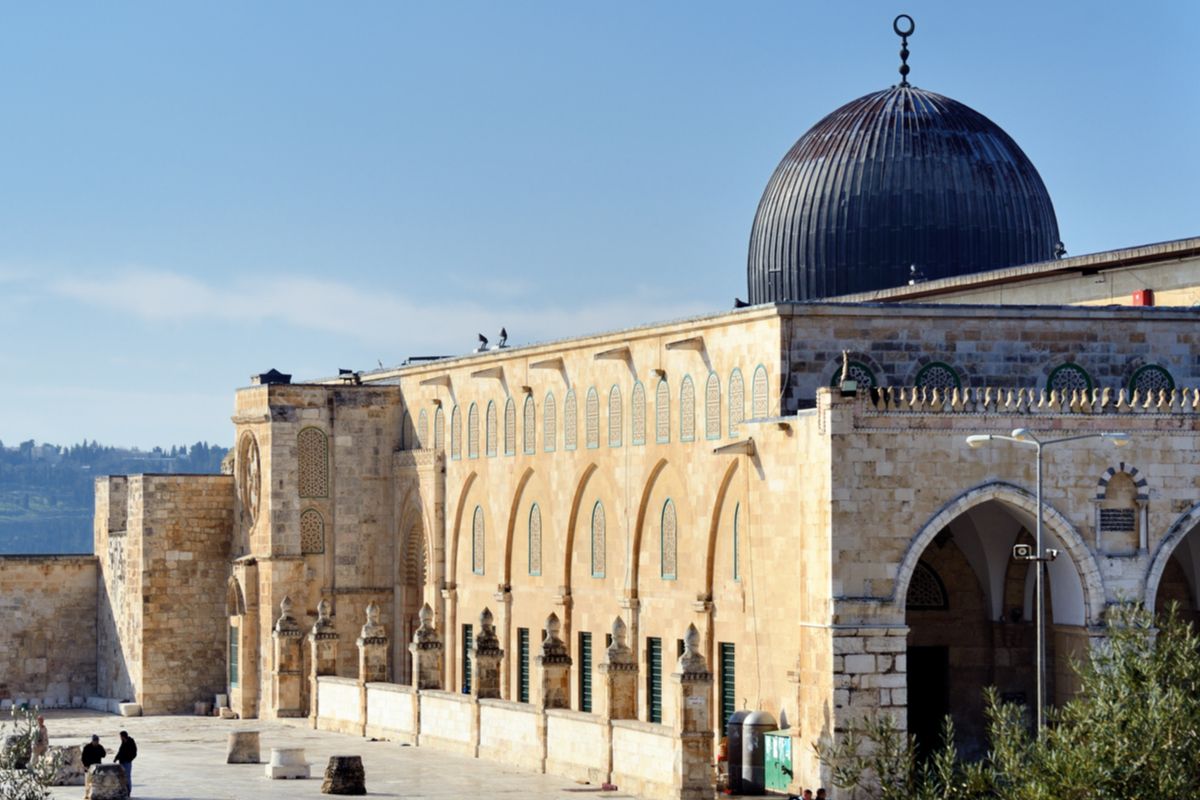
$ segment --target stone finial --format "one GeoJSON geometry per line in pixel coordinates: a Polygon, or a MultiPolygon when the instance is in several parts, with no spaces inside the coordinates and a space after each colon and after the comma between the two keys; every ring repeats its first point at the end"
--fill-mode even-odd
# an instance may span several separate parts
{"type": "Polygon", "coordinates": [[[380,608],[373,600],[366,608],[366,622],[362,627],[360,633],[360,638],[364,640],[379,639],[386,638],[386,629],[379,621],[380,608]]]}
{"type": "Polygon", "coordinates": [[[704,673],[708,671],[707,661],[699,650],[700,640],[700,633],[694,624],[689,624],[683,640],[684,644],[684,650],[677,663],[677,671],[684,674],[704,673]]]}
{"type": "Polygon", "coordinates": [[[293,602],[290,597],[285,595],[280,602],[280,616],[276,621],[274,627],[274,632],[281,635],[301,635],[300,625],[292,614],[293,602]]]}
{"type": "Polygon", "coordinates": [[[545,622],[545,635],[541,647],[541,654],[540,658],[544,661],[552,661],[564,659],[570,661],[566,646],[560,637],[561,627],[561,622],[555,613],[551,613],[545,622]]]}
{"type": "Polygon", "coordinates": [[[494,620],[491,610],[486,607],[480,615],[480,630],[475,638],[474,647],[477,654],[501,653],[499,642],[495,629],[494,620]]]}
{"type": "Polygon", "coordinates": [[[494,631],[494,616],[489,607],[485,607],[480,616],[480,627],[482,631],[494,631]]]}
{"type": "Polygon", "coordinates": [[[440,647],[441,642],[433,623],[433,610],[429,604],[425,603],[418,613],[419,627],[413,632],[412,644],[419,648],[440,647]]]}
{"type": "Polygon", "coordinates": [[[627,624],[618,616],[613,620],[611,642],[606,652],[606,663],[613,666],[622,665],[633,665],[635,662],[633,654],[627,643],[627,624]]]}
{"type": "Polygon", "coordinates": [[[317,606],[317,612],[318,616],[311,630],[310,635],[318,637],[329,637],[337,635],[331,616],[331,605],[327,599],[322,599],[317,606]]]}

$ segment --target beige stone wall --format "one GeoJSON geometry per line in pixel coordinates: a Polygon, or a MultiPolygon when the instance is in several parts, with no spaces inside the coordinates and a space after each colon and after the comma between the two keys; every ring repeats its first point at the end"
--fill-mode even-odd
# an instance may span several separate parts
{"type": "Polygon", "coordinates": [[[94,694],[96,690],[97,559],[92,556],[0,556],[0,615],[5,621],[0,627],[0,699],[36,698],[57,704],[94,694]]]}
{"type": "Polygon", "coordinates": [[[141,703],[146,713],[172,713],[190,710],[193,703],[225,690],[227,578],[234,509],[232,480],[226,476],[167,475],[140,475],[98,479],[95,542],[101,570],[102,600],[99,630],[99,690],[102,695],[141,703]],[[124,494],[126,514],[117,514],[111,506],[124,494]],[[124,520],[124,530],[109,530],[111,520],[124,520]]]}
{"type": "Polygon", "coordinates": [[[540,748],[536,746],[540,714],[529,705],[500,700],[481,700],[479,704],[479,732],[478,757],[513,765],[518,768],[541,771],[543,766],[540,748]]]}

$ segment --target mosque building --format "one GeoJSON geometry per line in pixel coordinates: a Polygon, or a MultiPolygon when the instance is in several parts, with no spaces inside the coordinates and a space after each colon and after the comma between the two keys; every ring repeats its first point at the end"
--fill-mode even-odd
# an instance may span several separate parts
{"type": "Polygon", "coordinates": [[[1069,663],[1103,636],[1106,608],[1130,601],[1200,610],[1200,390],[1200,269],[1200,237],[1067,258],[1049,194],[1031,160],[999,126],[965,104],[909,84],[905,38],[900,83],[849,102],[818,122],[786,153],[767,183],[749,232],[748,302],[728,312],[527,346],[495,346],[465,355],[299,383],[273,369],[236,392],[229,475],[113,476],[97,480],[95,547],[99,589],[94,692],[137,701],[147,713],[180,712],[219,691],[241,717],[310,716],[316,725],[452,750],[619,787],[646,797],[711,797],[711,762],[729,716],[744,710],[771,715],[790,766],[779,790],[830,783],[812,748],[870,713],[890,712],[927,746],[948,713],[967,754],[982,746],[984,686],[1032,706],[1037,693],[1035,562],[1014,557],[1014,545],[1034,544],[1039,496],[1033,440],[1077,439],[1045,447],[1041,491],[1046,560],[1046,701],[1059,704],[1076,689],[1069,663]],[[1024,430],[1015,441],[966,438],[1024,430]]]}

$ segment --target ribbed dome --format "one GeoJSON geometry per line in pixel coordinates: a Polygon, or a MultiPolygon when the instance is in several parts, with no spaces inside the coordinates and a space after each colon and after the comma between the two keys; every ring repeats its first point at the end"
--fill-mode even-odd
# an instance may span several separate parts
{"type": "Polygon", "coordinates": [[[901,85],[850,102],[821,120],[793,146],[773,173],[758,207],[750,237],[748,272],[750,302],[803,301],[905,285],[909,281],[911,264],[928,280],[1052,259],[1059,239],[1055,213],[1044,184],[1029,159],[1003,130],[975,110],[939,94],[901,85]]]}

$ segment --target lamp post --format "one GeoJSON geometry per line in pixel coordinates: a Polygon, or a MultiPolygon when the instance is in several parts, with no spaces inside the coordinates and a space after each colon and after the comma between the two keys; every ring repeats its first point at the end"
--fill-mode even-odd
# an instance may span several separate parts
{"type": "Polygon", "coordinates": [[[1036,731],[1039,739],[1044,729],[1045,685],[1045,667],[1044,564],[1057,557],[1057,551],[1043,549],[1043,481],[1042,477],[1043,451],[1048,447],[1068,442],[1094,438],[1104,439],[1116,447],[1122,447],[1130,443],[1130,434],[1119,432],[1105,432],[1081,434],[1048,440],[1041,440],[1026,428],[1019,428],[1012,431],[1011,435],[993,434],[977,434],[966,437],[966,444],[975,450],[993,441],[1004,441],[1035,448],[1036,455],[1035,536],[1035,547],[1031,554],[1027,545],[1015,545],[1013,553],[1015,559],[1035,563],[1035,617],[1036,711],[1036,731]]]}

